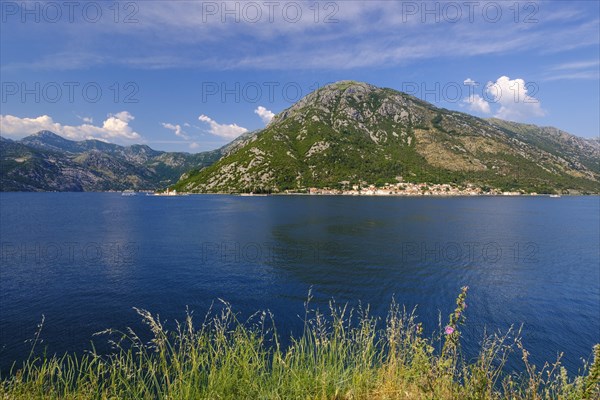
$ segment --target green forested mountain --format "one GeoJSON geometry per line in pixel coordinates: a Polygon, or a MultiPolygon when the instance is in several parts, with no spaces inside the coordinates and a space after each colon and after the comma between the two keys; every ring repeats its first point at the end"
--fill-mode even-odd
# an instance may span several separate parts
{"type": "Polygon", "coordinates": [[[600,192],[600,141],[583,139],[558,130],[492,119],[486,120],[463,113],[439,108],[405,93],[352,81],[342,81],[322,88],[310,94],[291,107],[277,115],[266,128],[245,141],[236,149],[212,165],[185,175],[174,187],[180,191],[203,192],[226,192],[301,190],[308,187],[339,187],[344,184],[395,182],[399,178],[411,182],[451,183],[494,187],[504,190],[521,190],[532,192],[570,191],[575,192],[600,192]]]}

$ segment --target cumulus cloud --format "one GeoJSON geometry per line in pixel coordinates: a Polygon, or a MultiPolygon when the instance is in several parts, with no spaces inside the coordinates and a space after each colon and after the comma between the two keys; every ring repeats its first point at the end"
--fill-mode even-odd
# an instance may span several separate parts
{"type": "Polygon", "coordinates": [[[182,128],[179,124],[164,123],[160,124],[165,128],[173,131],[176,136],[186,139],[190,139],[189,138],[185,133],[182,128]]]}
{"type": "Polygon", "coordinates": [[[142,137],[129,126],[129,122],[133,121],[135,117],[125,110],[115,114],[109,114],[101,126],[96,126],[89,123],[85,123],[77,126],[65,125],[54,121],[51,116],[45,115],[39,116],[35,118],[22,118],[10,115],[0,115],[0,133],[9,136],[20,138],[34,133],[41,130],[48,130],[72,140],[96,139],[105,141],[120,140],[138,140],[142,137]]]}
{"type": "Polygon", "coordinates": [[[485,89],[488,97],[491,101],[500,105],[500,107],[495,116],[502,119],[518,121],[525,121],[532,117],[539,117],[543,116],[547,113],[542,109],[540,101],[529,94],[529,89],[536,87],[534,83],[526,83],[522,78],[512,79],[506,76],[502,76],[494,82],[488,82],[485,89]]]}
{"type": "Polygon", "coordinates": [[[475,81],[470,78],[466,78],[468,79],[464,80],[463,84],[467,86],[478,86],[478,82],[475,81]]]}
{"type": "Polygon", "coordinates": [[[491,112],[489,103],[478,94],[472,94],[463,100],[464,103],[468,104],[470,111],[479,113],[488,114],[491,112]]]}
{"type": "Polygon", "coordinates": [[[53,121],[51,117],[45,115],[34,118],[22,118],[10,115],[0,115],[0,132],[5,136],[23,137],[41,130],[48,130],[57,132],[62,129],[61,125],[53,121]]]}
{"type": "Polygon", "coordinates": [[[249,130],[236,124],[220,124],[206,115],[200,115],[198,118],[200,121],[209,124],[210,127],[209,132],[214,135],[229,139],[235,138],[248,131],[249,130]]]}
{"type": "Polygon", "coordinates": [[[129,139],[139,139],[140,135],[132,130],[128,123],[136,118],[127,111],[123,111],[108,117],[103,123],[103,127],[101,128],[95,127],[91,125],[83,125],[93,128],[88,131],[94,136],[99,136],[108,139],[118,138],[129,139]]]}
{"type": "Polygon", "coordinates": [[[255,113],[260,117],[265,124],[269,124],[272,119],[276,115],[271,111],[262,106],[260,106],[253,112],[255,113]]]}

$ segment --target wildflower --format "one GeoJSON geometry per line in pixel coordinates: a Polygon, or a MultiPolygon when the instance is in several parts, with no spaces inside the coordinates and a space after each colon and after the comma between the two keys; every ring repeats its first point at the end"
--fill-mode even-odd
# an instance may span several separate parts
{"type": "Polygon", "coordinates": [[[446,335],[450,335],[450,334],[454,333],[455,329],[451,326],[446,326],[445,329],[445,333],[446,335]]]}
{"type": "Polygon", "coordinates": [[[416,333],[419,335],[423,333],[423,330],[421,322],[420,324],[419,322],[416,326],[416,333]]]}

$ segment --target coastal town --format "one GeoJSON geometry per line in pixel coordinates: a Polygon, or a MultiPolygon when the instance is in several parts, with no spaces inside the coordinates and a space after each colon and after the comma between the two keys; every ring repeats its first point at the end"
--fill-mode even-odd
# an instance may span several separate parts
{"type": "MultiPolygon", "coordinates": [[[[351,185],[346,182],[341,182],[343,188],[318,188],[314,187],[280,191],[267,191],[263,190],[241,193],[214,193],[218,194],[237,194],[241,196],[295,195],[356,196],[404,196],[408,197],[423,196],[436,196],[440,197],[457,196],[515,196],[526,195],[535,196],[539,193],[527,193],[519,191],[502,191],[496,188],[484,188],[470,184],[463,186],[448,184],[414,183],[402,182],[392,184],[376,185],[363,182],[359,185],[351,185]]],[[[136,192],[131,190],[121,192],[125,196],[140,194],[144,194],[148,196],[188,196],[197,193],[179,192],[168,188],[164,191],[145,190],[136,192]]],[[[549,197],[560,197],[560,195],[553,194],[549,197]]]]}
{"type": "MultiPolygon", "coordinates": [[[[530,196],[545,195],[534,192],[516,191],[503,191],[497,188],[486,186],[481,187],[473,184],[462,185],[446,183],[442,184],[405,182],[401,177],[397,177],[397,183],[372,184],[365,181],[353,184],[348,181],[341,181],[337,188],[325,187],[303,187],[285,190],[258,188],[254,190],[235,192],[216,192],[211,194],[223,194],[244,196],[295,195],[353,196],[404,196],[409,197],[432,196],[444,197],[457,196],[517,196],[526,195],[530,196]]],[[[139,194],[150,196],[165,196],[169,197],[180,196],[187,196],[200,193],[180,191],[167,187],[164,191],[146,190],[126,190],[121,192],[123,196],[133,196],[139,194]]],[[[562,197],[558,194],[546,194],[550,197],[562,197]]]]}
{"type": "MultiPolygon", "coordinates": [[[[393,184],[387,183],[381,186],[377,186],[372,184],[362,185],[355,185],[342,189],[316,188],[308,188],[307,193],[313,195],[341,195],[364,196],[460,196],[497,195],[514,196],[524,194],[520,192],[504,192],[494,188],[482,188],[474,185],[468,184],[464,187],[450,184],[438,184],[416,183],[401,182],[393,184]]],[[[538,193],[529,193],[535,195],[538,193]]]]}

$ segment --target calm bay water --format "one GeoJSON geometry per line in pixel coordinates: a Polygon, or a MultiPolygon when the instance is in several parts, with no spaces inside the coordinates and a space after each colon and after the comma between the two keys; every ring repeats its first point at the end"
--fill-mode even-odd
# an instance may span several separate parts
{"type": "MultiPolygon", "coordinates": [[[[469,285],[467,320],[464,337],[467,351],[475,348],[485,332],[522,324],[524,341],[534,361],[554,360],[558,352],[565,352],[563,362],[575,372],[600,338],[600,199],[596,197],[461,198],[267,197],[197,196],[171,198],[98,193],[0,193],[0,236],[2,248],[0,272],[0,366],[4,371],[13,361],[27,356],[37,325],[45,315],[42,337],[50,353],[89,349],[93,333],[108,328],[142,327],[132,307],[145,308],[171,322],[184,319],[187,305],[200,320],[216,298],[226,299],[244,317],[258,310],[271,309],[282,336],[299,329],[307,295],[312,286],[313,306],[326,309],[328,301],[370,304],[375,314],[384,315],[393,297],[410,308],[415,307],[428,333],[437,328],[439,312],[446,320],[461,286],[469,285]]],[[[102,347],[104,337],[95,337],[93,342],[102,347]]]]}

